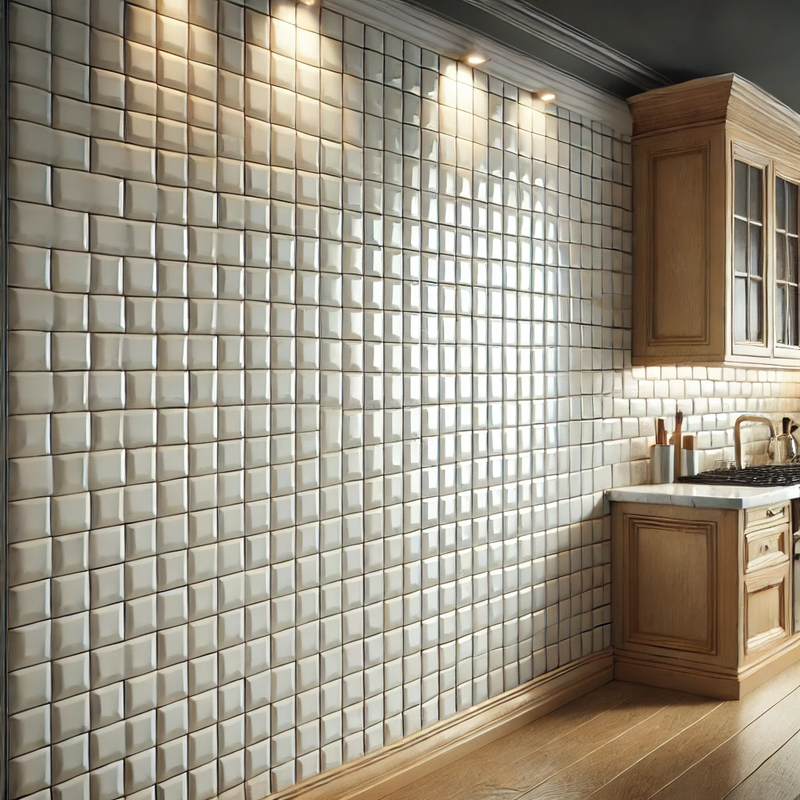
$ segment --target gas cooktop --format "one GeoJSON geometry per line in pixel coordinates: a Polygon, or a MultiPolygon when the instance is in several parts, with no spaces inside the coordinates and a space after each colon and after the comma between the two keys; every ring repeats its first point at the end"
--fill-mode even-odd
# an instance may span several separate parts
{"type": "Polygon", "coordinates": [[[681,477],[679,482],[719,485],[750,486],[786,486],[800,484],[800,464],[788,464],[784,465],[762,465],[736,469],[708,471],[692,476],[681,477]]]}

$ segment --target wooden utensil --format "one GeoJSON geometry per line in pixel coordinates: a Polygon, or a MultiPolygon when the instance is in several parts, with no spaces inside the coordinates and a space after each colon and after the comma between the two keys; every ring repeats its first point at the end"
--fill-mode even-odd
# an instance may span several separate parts
{"type": "Polygon", "coordinates": [[[675,457],[674,475],[676,482],[680,476],[681,469],[682,430],[683,414],[682,411],[677,411],[675,418],[674,442],[675,452],[674,459],[675,457]]]}
{"type": "Polygon", "coordinates": [[[665,419],[657,419],[656,445],[666,445],[667,443],[665,424],[665,419]]]}

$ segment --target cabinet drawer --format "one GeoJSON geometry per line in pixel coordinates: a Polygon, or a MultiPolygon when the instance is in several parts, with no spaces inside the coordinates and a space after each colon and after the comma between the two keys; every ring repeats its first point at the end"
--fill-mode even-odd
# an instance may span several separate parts
{"type": "Polygon", "coordinates": [[[790,522],[790,503],[772,505],[749,509],[745,511],[745,529],[748,531],[752,528],[777,525],[777,524],[790,522]]]}
{"type": "Polygon", "coordinates": [[[745,535],[745,570],[749,572],[785,561],[789,556],[790,526],[784,525],[776,527],[760,529],[745,535]]]}

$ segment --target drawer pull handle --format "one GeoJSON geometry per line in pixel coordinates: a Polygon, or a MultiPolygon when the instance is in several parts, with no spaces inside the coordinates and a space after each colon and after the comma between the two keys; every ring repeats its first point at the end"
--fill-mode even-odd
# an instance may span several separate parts
{"type": "Polygon", "coordinates": [[[766,516],[769,517],[773,517],[778,515],[781,513],[782,509],[778,509],[777,511],[773,509],[768,509],[766,512],[766,516]]]}
{"type": "Polygon", "coordinates": [[[760,553],[765,553],[769,552],[770,548],[769,544],[765,544],[760,547],[760,553]]]}

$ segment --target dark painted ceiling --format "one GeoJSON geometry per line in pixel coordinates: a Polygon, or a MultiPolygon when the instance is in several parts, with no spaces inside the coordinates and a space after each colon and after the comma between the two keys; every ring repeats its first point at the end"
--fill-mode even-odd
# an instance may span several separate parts
{"type": "MultiPolygon", "coordinates": [[[[800,113],[800,0],[622,0],[515,0],[507,5],[520,7],[533,6],[659,73],[669,83],[729,72],[735,72],[763,88],[800,113]]],[[[546,61],[624,98],[644,90],[625,77],[587,63],[481,8],[481,0],[410,0],[417,4],[521,51],[546,61]]]]}

